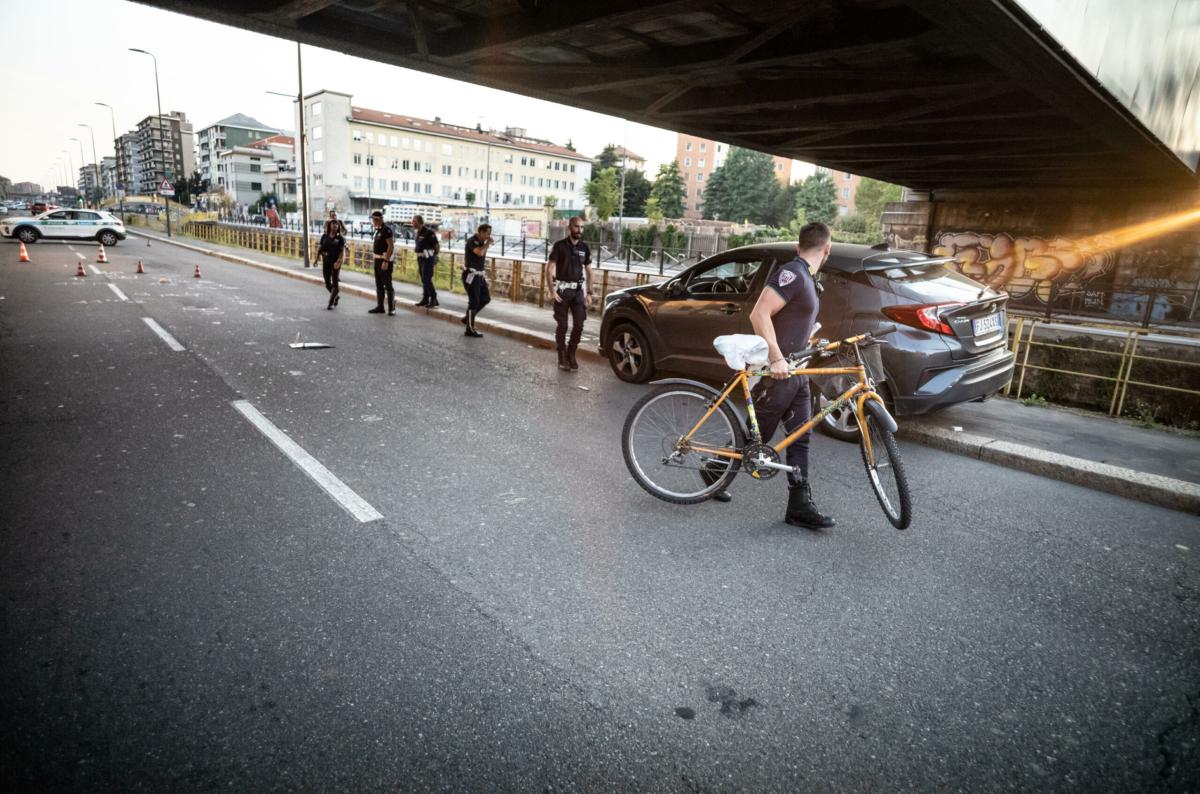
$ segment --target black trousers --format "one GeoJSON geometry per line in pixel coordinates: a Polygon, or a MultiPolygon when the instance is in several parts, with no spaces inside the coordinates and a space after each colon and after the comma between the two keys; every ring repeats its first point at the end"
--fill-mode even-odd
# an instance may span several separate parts
{"type": "Polygon", "coordinates": [[[485,276],[477,275],[468,284],[466,270],[461,277],[468,300],[468,311],[469,323],[473,326],[474,317],[490,302],[490,291],[485,276]]]}
{"type": "Polygon", "coordinates": [[[324,261],[322,265],[324,279],[327,291],[331,293],[338,290],[339,282],[340,268],[335,267],[335,262],[324,261]]]}
{"type": "MultiPolygon", "coordinates": [[[[805,376],[794,376],[784,380],[776,380],[765,376],[755,387],[752,394],[756,415],[764,443],[770,443],[781,420],[788,435],[809,420],[812,406],[809,379],[805,376]]],[[[785,450],[786,464],[800,469],[800,480],[808,480],[809,445],[811,433],[810,430],[785,450]]],[[[796,478],[789,472],[789,483],[796,485],[796,478]]]]}
{"type": "Polygon", "coordinates": [[[561,300],[554,303],[553,311],[556,322],[556,345],[558,350],[575,351],[579,345],[587,312],[583,288],[561,290],[557,293],[561,300]],[[567,343],[567,332],[568,314],[573,318],[569,341],[567,343]]]}
{"type": "Polygon", "coordinates": [[[377,296],[377,304],[381,309],[384,305],[385,294],[389,310],[393,310],[395,305],[394,291],[392,282],[393,264],[387,263],[381,258],[376,257],[374,261],[374,272],[377,296]],[[382,268],[383,264],[387,264],[387,269],[382,268]]]}
{"type": "Polygon", "coordinates": [[[418,268],[423,290],[423,298],[429,301],[437,301],[437,294],[434,285],[434,273],[436,265],[436,257],[424,257],[418,256],[418,268]]]}

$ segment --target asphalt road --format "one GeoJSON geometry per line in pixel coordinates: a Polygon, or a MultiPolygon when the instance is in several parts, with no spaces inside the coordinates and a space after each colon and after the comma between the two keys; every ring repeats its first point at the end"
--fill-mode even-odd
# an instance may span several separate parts
{"type": "Polygon", "coordinates": [[[18,265],[16,245],[0,243],[0,563],[2,595],[0,777],[8,790],[269,789],[780,791],[1196,790],[1200,774],[1200,519],[924,448],[902,447],[917,501],[911,530],[891,530],[867,489],[856,447],[815,438],[814,495],[840,522],[831,533],[802,532],[782,524],[783,480],[735,483],[733,503],[678,507],[650,498],[628,477],[618,448],[621,421],[644,388],[621,384],[599,363],[560,374],[552,353],[496,336],[466,340],[455,327],[406,311],[393,318],[365,314],[371,303],[349,297],[327,312],[323,290],[263,272],[130,239],[86,278],[74,278],[78,253],[94,261],[94,245],[31,245],[32,265],[18,265]],[[233,406],[245,400],[384,518],[360,522],[312,481],[233,406]],[[175,352],[143,319],[150,318],[185,349],[175,352]],[[296,340],[331,343],[332,350],[291,350],[296,340]]]}

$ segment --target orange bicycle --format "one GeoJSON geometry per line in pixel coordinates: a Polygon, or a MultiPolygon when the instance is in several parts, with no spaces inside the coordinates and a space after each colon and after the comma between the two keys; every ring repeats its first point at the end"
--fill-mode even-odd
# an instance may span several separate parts
{"type": "Polygon", "coordinates": [[[767,368],[746,366],[720,390],[694,380],[670,379],[655,382],[659,388],[641,398],[630,410],[621,436],[625,461],[634,479],[652,495],[675,504],[700,503],[727,487],[740,470],[761,481],[792,469],[781,461],[780,453],[810,430],[828,414],[851,404],[860,428],[860,446],[868,480],[889,522],[900,530],[908,527],[911,520],[911,496],[894,434],[898,427],[875,388],[884,375],[878,348],[880,337],[896,330],[895,325],[835,342],[821,342],[789,357],[790,375],[811,377],[830,401],[818,414],[773,446],[762,439],[755,413],[749,378],[770,375],[767,368]],[[729,398],[739,386],[747,404],[745,419],[729,398]],[[853,354],[847,366],[819,367],[846,355],[847,350],[853,354]]]}

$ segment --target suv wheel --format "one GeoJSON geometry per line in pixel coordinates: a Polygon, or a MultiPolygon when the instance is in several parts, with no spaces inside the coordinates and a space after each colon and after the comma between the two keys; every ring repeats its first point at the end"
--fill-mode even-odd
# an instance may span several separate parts
{"type": "Polygon", "coordinates": [[[17,230],[16,235],[21,242],[28,244],[32,244],[37,242],[40,236],[36,229],[26,226],[17,230]]]}
{"type": "Polygon", "coordinates": [[[103,230],[98,235],[98,240],[103,246],[110,247],[117,245],[118,239],[116,233],[110,230],[103,230]]]}
{"type": "Polygon", "coordinates": [[[618,378],[628,383],[643,383],[654,373],[654,367],[649,346],[644,335],[636,326],[629,324],[618,325],[612,332],[608,344],[608,355],[610,366],[618,378]]]}

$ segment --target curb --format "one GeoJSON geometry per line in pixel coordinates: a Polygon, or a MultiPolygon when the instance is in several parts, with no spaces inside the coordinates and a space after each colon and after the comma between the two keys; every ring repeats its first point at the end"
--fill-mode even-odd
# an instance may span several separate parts
{"type": "MultiPolygon", "coordinates": [[[[235,255],[136,231],[130,229],[130,233],[232,263],[243,265],[324,287],[323,276],[301,272],[235,255]]],[[[553,334],[531,330],[500,321],[480,317],[476,322],[477,328],[545,349],[556,349],[556,342],[553,334]]],[[[397,307],[459,325],[462,317],[449,309],[437,308],[430,310],[415,306],[407,302],[397,303],[397,307]]],[[[340,284],[340,292],[373,301],[377,297],[373,290],[351,284],[340,284]]],[[[577,354],[599,361],[607,360],[596,350],[580,347],[577,354]]]]}
{"type": "Polygon", "coordinates": [[[1200,515],[1200,485],[1176,479],[1053,452],[984,436],[954,431],[920,422],[908,422],[902,428],[899,435],[907,440],[1008,468],[1015,469],[1174,510],[1200,515]]]}

